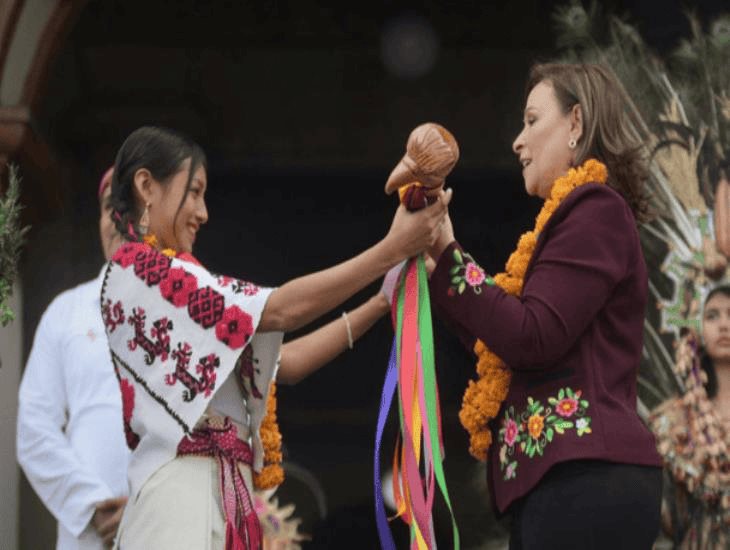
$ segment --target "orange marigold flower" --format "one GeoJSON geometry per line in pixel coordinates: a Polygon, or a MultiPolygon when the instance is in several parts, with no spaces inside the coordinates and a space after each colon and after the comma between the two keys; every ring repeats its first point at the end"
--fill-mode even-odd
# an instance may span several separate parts
{"type": "Polygon", "coordinates": [[[536,219],[535,230],[538,233],[542,231],[545,225],[550,217],[552,213],[547,211],[543,210],[538,215],[536,219]]]}
{"type": "Polygon", "coordinates": [[[608,174],[606,166],[602,163],[594,159],[589,159],[584,165],[589,177],[594,181],[600,183],[605,183],[607,180],[608,174]]]}
{"type": "Polygon", "coordinates": [[[509,294],[515,296],[519,295],[522,289],[522,285],[523,283],[522,279],[517,278],[513,277],[506,277],[504,281],[503,290],[509,294]]]}
{"type": "Polygon", "coordinates": [[[516,279],[523,280],[530,260],[530,256],[520,255],[515,263],[511,272],[512,276],[516,279]]]}
{"type": "Polygon", "coordinates": [[[143,236],[143,242],[149,246],[153,248],[157,248],[158,244],[158,240],[154,234],[151,234],[143,236]]]}
{"type": "Polygon", "coordinates": [[[514,273],[515,264],[520,261],[521,254],[518,249],[511,254],[506,263],[506,271],[509,273],[514,273]]]}
{"type": "Polygon", "coordinates": [[[522,250],[531,255],[536,245],[537,239],[535,231],[528,231],[530,232],[523,233],[518,242],[517,246],[518,250],[522,250]]]}
{"type": "Polygon", "coordinates": [[[284,471],[280,465],[276,464],[277,465],[269,465],[264,467],[260,473],[254,472],[253,476],[255,488],[261,490],[273,488],[281,484],[284,479],[284,471]]]}
{"type": "Polygon", "coordinates": [[[491,431],[487,430],[483,430],[471,435],[470,440],[470,454],[480,461],[485,461],[487,457],[487,451],[492,441],[491,431]]]}

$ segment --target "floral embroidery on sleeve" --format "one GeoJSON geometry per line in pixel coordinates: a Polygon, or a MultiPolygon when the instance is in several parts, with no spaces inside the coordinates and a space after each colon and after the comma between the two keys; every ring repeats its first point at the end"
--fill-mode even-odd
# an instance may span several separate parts
{"type": "Polygon", "coordinates": [[[518,465],[517,454],[523,454],[532,459],[537,455],[542,456],[545,448],[551,443],[556,435],[563,435],[569,430],[574,430],[578,438],[591,433],[591,418],[586,413],[590,403],[582,397],[582,390],[575,391],[567,387],[559,390],[557,396],[547,397],[547,408],[538,400],[528,397],[526,409],[519,414],[515,412],[514,406],[509,406],[505,411],[498,437],[501,445],[499,454],[500,466],[505,481],[516,478],[518,465]]]}
{"type": "Polygon", "coordinates": [[[471,255],[454,247],[453,252],[454,264],[450,270],[451,281],[451,285],[448,291],[448,296],[453,296],[456,294],[462,295],[468,285],[475,294],[481,294],[483,284],[490,286],[495,285],[495,281],[487,275],[482,267],[477,264],[471,255]]]}

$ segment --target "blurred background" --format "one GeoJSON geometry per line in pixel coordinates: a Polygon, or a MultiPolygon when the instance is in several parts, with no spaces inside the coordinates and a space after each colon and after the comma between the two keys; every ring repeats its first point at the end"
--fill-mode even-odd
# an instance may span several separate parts
{"type": "MultiPolygon", "coordinates": [[[[209,158],[209,222],[198,238],[196,254],[209,269],[270,286],[330,265],[360,252],[386,234],[396,203],[382,191],[386,177],[402,155],[410,130],[424,121],[437,121],[455,133],[462,155],[447,184],[455,189],[451,212],[461,242],[491,272],[499,271],[521,232],[530,228],[540,203],[526,197],[511,143],[521,127],[524,82],[530,64],[556,54],[550,14],[561,2],[531,0],[438,2],[338,2],[250,0],[0,0],[0,160],[17,162],[22,172],[25,222],[32,224],[16,291],[17,322],[0,333],[0,549],[53,547],[55,524],[20,473],[15,462],[14,432],[18,382],[41,313],[58,292],[97,275],[103,260],[98,239],[96,185],[127,134],[144,124],[166,125],[187,132],[203,146],[209,158]]],[[[279,413],[289,477],[278,493],[281,503],[294,503],[304,531],[313,537],[305,548],[377,548],[372,489],[374,429],[392,333],[385,318],[355,348],[297,386],[280,388],[279,413]]],[[[467,438],[456,417],[464,388],[473,371],[473,360],[436,322],[437,361],[446,447],[446,474],[465,548],[501,547],[504,523],[492,518],[482,466],[468,456],[467,438]]],[[[603,6],[628,17],[656,51],[668,51],[688,32],[685,1],[613,1],[603,6]]],[[[726,0],[706,0],[690,5],[704,20],[728,8],[726,0]]],[[[437,510],[437,531],[451,537],[442,508],[437,510]]],[[[388,464],[397,426],[391,422],[384,457],[388,464]]],[[[375,284],[345,305],[351,308],[379,289],[375,284]]]]}

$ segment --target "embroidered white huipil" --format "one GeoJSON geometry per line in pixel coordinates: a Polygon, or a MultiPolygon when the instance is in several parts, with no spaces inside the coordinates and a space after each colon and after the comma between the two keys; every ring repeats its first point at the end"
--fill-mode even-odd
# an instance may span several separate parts
{"type": "Polygon", "coordinates": [[[61,293],[47,308],[37,328],[33,345],[20,385],[17,436],[18,461],[35,491],[58,521],[57,549],[62,550],[100,550],[105,547],[90,523],[95,504],[103,499],[127,495],[127,466],[130,454],[124,438],[121,399],[99,310],[103,269],[98,278],[61,293]]]}
{"type": "Polygon", "coordinates": [[[192,431],[204,412],[214,412],[228,416],[236,422],[250,428],[250,441],[254,455],[253,469],[259,471],[263,465],[263,448],[258,429],[265,414],[270,384],[275,377],[283,334],[279,332],[255,333],[266,302],[273,289],[266,289],[235,279],[213,275],[195,262],[168,257],[142,243],[127,243],[120,248],[108,266],[102,290],[102,314],[122,394],[124,422],[128,444],[134,449],[128,472],[131,498],[135,498],[151,475],[175,457],[180,440],[192,431]]]}

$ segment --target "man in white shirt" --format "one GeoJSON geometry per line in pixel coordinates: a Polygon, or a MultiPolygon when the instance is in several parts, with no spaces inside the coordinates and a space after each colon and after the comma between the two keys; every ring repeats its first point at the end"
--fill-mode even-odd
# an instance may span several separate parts
{"type": "MultiPolygon", "coordinates": [[[[111,360],[100,311],[100,293],[104,268],[97,278],[60,294],[46,310],[37,328],[33,345],[20,385],[17,436],[18,460],[30,483],[46,506],[58,521],[57,550],[96,550],[112,544],[127,497],[127,470],[129,455],[123,429],[121,396],[111,360]]],[[[121,242],[112,220],[108,203],[112,177],[110,168],[102,179],[99,189],[101,212],[99,226],[104,254],[108,261],[121,242]]]]}

